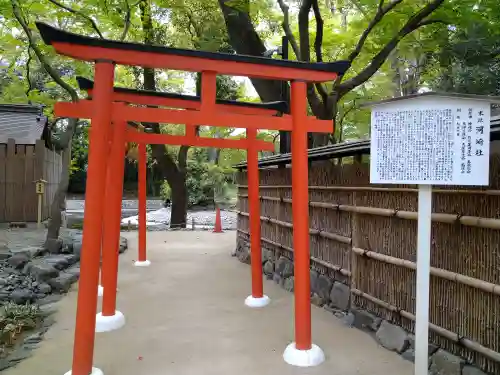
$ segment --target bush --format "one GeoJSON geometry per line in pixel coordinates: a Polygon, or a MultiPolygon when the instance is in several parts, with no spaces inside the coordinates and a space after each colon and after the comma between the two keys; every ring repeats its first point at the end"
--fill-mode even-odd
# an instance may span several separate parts
{"type": "Polygon", "coordinates": [[[22,332],[36,328],[42,319],[42,315],[38,306],[28,304],[24,305],[20,305],[10,302],[4,305],[0,314],[0,328],[1,336],[0,343],[3,348],[7,346],[12,346],[16,339],[22,332]]]}
{"type": "MultiPolygon", "coordinates": [[[[226,180],[227,172],[222,168],[213,164],[204,162],[201,163],[196,160],[188,160],[187,167],[186,186],[188,194],[188,206],[201,205],[212,205],[215,199],[215,202],[227,199],[227,184],[226,180]]],[[[171,199],[171,188],[166,180],[162,184],[160,193],[163,200],[171,199]]]]}

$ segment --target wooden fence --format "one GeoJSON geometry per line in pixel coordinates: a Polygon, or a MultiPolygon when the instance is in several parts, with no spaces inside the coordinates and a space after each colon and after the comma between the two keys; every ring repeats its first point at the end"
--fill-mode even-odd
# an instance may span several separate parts
{"type": "MultiPolygon", "coordinates": [[[[311,265],[324,273],[333,273],[351,287],[351,306],[366,309],[414,333],[417,220],[417,186],[369,185],[369,165],[358,163],[340,166],[329,161],[312,165],[309,174],[311,265]]],[[[430,339],[444,349],[466,358],[491,374],[500,372],[500,157],[496,155],[491,157],[490,172],[490,186],[486,188],[446,187],[435,187],[433,197],[431,261],[430,322],[430,339]]],[[[260,180],[262,238],[264,246],[293,252],[292,231],[291,169],[261,169],[260,180]]],[[[238,222],[239,236],[245,237],[249,227],[246,173],[239,173],[239,214],[238,222]]]]}
{"type": "Polygon", "coordinates": [[[18,144],[13,139],[9,139],[7,144],[0,142],[0,222],[37,222],[37,198],[34,181],[41,178],[47,181],[42,206],[42,219],[46,219],[49,214],[51,203],[59,182],[62,165],[62,159],[59,154],[45,148],[44,141],[40,140],[34,145],[18,144]]]}

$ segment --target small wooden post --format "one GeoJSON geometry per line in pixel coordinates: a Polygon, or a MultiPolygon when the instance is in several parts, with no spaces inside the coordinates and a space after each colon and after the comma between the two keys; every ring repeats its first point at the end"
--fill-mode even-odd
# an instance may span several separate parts
{"type": "Polygon", "coordinates": [[[42,208],[43,196],[45,193],[45,184],[48,182],[42,179],[39,179],[35,181],[36,191],[38,200],[37,213],[37,228],[39,229],[41,228],[42,216],[42,208]]]}

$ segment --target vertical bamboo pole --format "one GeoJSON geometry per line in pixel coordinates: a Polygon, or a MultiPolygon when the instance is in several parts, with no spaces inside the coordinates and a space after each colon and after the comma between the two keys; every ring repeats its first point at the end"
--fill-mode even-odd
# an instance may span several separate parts
{"type": "Polygon", "coordinates": [[[90,375],[93,371],[92,367],[95,333],[95,313],[97,306],[97,290],[99,278],[99,270],[102,230],[102,221],[104,201],[104,190],[106,178],[106,162],[102,162],[107,159],[107,143],[111,122],[114,73],[114,63],[107,61],[97,61],[95,68],[95,85],[93,96],[95,108],[89,138],[88,168],[87,175],[82,250],[81,257],[81,271],[79,284],[72,369],[72,375],[90,375]]]}

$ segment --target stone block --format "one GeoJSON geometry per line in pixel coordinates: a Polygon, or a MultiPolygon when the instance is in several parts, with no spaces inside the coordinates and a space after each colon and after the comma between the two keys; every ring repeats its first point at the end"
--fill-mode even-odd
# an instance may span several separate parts
{"type": "Polygon", "coordinates": [[[284,280],[283,286],[285,290],[286,290],[289,292],[293,292],[294,290],[294,276],[292,276],[284,280]]]}
{"type": "Polygon", "coordinates": [[[56,277],[59,275],[59,271],[50,264],[41,259],[39,260],[34,260],[27,264],[26,268],[29,273],[36,279],[40,282],[44,282],[48,280],[56,277]]]}
{"type": "Polygon", "coordinates": [[[315,306],[322,307],[325,303],[324,299],[320,296],[317,294],[315,292],[311,298],[311,303],[315,305],[315,306]]]}
{"type": "Polygon", "coordinates": [[[318,289],[318,281],[319,273],[315,270],[310,270],[310,281],[311,293],[317,293],[318,289]]]}
{"type": "Polygon", "coordinates": [[[378,330],[378,327],[380,324],[380,319],[373,314],[365,310],[357,309],[352,309],[351,311],[354,317],[353,326],[359,329],[375,331],[378,330]],[[373,328],[376,327],[376,329],[373,328]],[[377,324],[378,321],[378,325],[377,324]]]}
{"type": "Polygon", "coordinates": [[[274,272],[274,263],[271,261],[267,261],[264,265],[263,270],[264,274],[268,275],[272,275],[274,272]]]}
{"type": "Polygon", "coordinates": [[[11,266],[16,269],[20,269],[24,267],[28,262],[30,258],[26,253],[22,252],[23,253],[19,253],[15,254],[9,258],[8,257],[7,263],[11,266]]]}
{"type": "Polygon", "coordinates": [[[278,260],[275,265],[276,273],[278,273],[281,277],[285,279],[291,276],[293,276],[294,273],[293,262],[289,259],[285,257],[281,256],[278,260]]]}
{"type": "Polygon", "coordinates": [[[323,299],[325,303],[329,301],[330,295],[331,290],[333,285],[333,281],[326,275],[321,275],[318,277],[317,288],[318,289],[316,293],[323,299]]]}
{"type": "Polygon", "coordinates": [[[68,292],[72,284],[78,280],[78,278],[76,275],[68,273],[62,273],[56,278],[52,279],[47,282],[52,288],[53,291],[61,293],[65,293],[68,292]]]}
{"type": "Polygon", "coordinates": [[[342,310],[348,310],[350,303],[350,289],[348,286],[338,282],[334,282],[332,289],[330,293],[330,299],[333,306],[342,310]]]}
{"type": "Polygon", "coordinates": [[[376,333],[376,339],[381,345],[387,349],[401,353],[406,350],[409,344],[408,339],[408,335],[406,331],[402,328],[396,325],[394,325],[386,321],[382,321],[380,326],[376,333]]]}
{"type": "Polygon", "coordinates": [[[59,238],[55,239],[50,239],[50,238],[46,240],[44,247],[48,252],[55,254],[57,254],[61,253],[63,246],[63,240],[59,238]]]}
{"type": "MultiPolygon", "coordinates": [[[[439,349],[439,346],[432,343],[429,343],[428,346],[428,355],[431,356],[439,349]]],[[[414,334],[409,334],[408,336],[409,346],[411,349],[415,349],[415,338],[414,334]]]]}
{"type": "Polygon", "coordinates": [[[463,359],[448,352],[444,350],[440,349],[432,356],[429,372],[429,375],[462,375],[462,368],[465,362],[463,359]]]}
{"type": "Polygon", "coordinates": [[[242,251],[239,252],[238,256],[238,260],[243,263],[247,264],[251,264],[251,259],[250,252],[247,248],[243,248],[242,251]]]}

